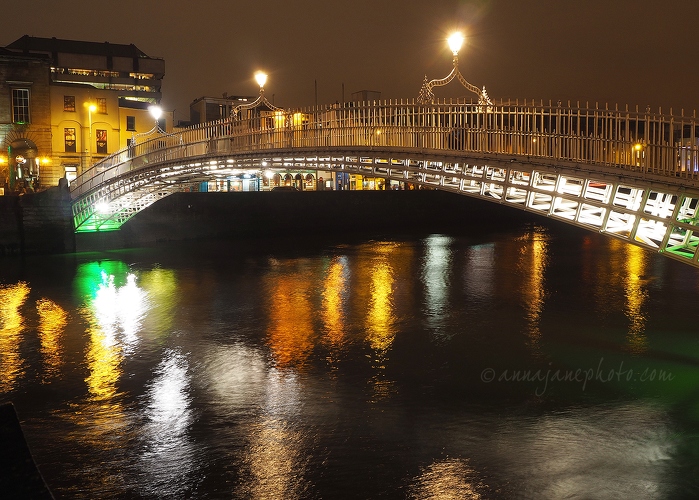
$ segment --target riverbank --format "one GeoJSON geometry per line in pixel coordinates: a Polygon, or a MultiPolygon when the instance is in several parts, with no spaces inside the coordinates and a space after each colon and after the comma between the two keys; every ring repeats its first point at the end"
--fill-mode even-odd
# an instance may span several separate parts
{"type": "Polygon", "coordinates": [[[18,196],[12,195],[0,196],[0,257],[4,255],[22,255],[68,253],[75,251],[75,239],[73,234],[72,217],[69,191],[67,186],[61,185],[36,193],[29,193],[18,196]]]}

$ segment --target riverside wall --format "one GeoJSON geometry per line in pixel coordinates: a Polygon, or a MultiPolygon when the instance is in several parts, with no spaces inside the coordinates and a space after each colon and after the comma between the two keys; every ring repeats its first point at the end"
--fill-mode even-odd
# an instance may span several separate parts
{"type": "Polygon", "coordinates": [[[75,240],[73,232],[70,197],[67,186],[63,184],[37,193],[28,193],[18,196],[12,195],[0,196],[0,257],[4,255],[24,255],[75,252],[75,240]]]}

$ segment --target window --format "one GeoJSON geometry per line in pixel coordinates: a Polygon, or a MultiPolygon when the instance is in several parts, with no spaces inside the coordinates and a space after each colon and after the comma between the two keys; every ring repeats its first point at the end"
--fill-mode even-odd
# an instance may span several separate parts
{"type": "Polygon", "coordinates": [[[135,118],[135,116],[127,116],[126,119],[126,125],[127,131],[136,131],[135,118]]]}
{"type": "Polygon", "coordinates": [[[107,154],[107,130],[96,129],[96,149],[98,154],[107,154]]]}
{"type": "Polygon", "coordinates": [[[107,102],[106,98],[97,98],[96,101],[97,108],[97,112],[103,114],[107,114],[107,102]]]}
{"type": "Polygon", "coordinates": [[[74,112],[76,111],[75,104],[75,96],[64,96],[64,111],[67,112],[74,112]]]}
{"type": "Polygon", "coordinates": [[[76,135],[75,128],[64,128],[64,136],[65,152],[71,152],[76,153],[76,135]]]}
{"type": "Polygon", "coordinates": [[[30,123],[29,96],[29,89],[21,88],[12,89],[12,119],[14,124],[26,124],[30,123]]]}

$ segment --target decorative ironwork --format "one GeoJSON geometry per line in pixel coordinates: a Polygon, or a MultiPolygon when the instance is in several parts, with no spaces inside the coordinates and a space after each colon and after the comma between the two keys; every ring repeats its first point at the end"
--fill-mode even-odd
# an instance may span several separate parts
{"type": "Polygon", "coordinates": [[[255,73],[255,78],[260,86],[259,95],[255,100],[249,103],[241,104],[231,109],[230,118],[234,120],[242,119],[239,115],[240,111],[249,110],[264,106],[270,111],[280,111],[283,109],[273,105],[266,97],[264,93],[264,86],[266,82],[267,75],[261,72],[255,73]]]}
{"type": "Polygon", "coordinates": [[[445,78],[428,80],[426,74],[417,100],[422,104],[430,104],[434,103],[435,96],[433,92],[433,87],[443,86],[447,85],[456,78],[466,89],[478,96],[478,104],[484,109],[489,109],[493,104],[487,93],[485,86],[481,89],[468,82],[461,73],[458,67],[458,52],[460,49],[463,38],[460,33],[456,33],[449,38],[449,44],[452,50],[453,56],[452,62],[453,64],[451,72],[445,78]]]}

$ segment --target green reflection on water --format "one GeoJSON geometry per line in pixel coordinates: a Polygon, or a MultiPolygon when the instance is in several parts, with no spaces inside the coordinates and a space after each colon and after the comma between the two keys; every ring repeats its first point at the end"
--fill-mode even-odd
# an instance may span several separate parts
{"type": "Polygon", "coordinates": [[[85,301],[95,298],[100,287],[104,282],[104,275],[114,277],[114,286],[121,286],[126,283],[127,276],[129,272],[129,268],[124,262],[105,260],[80,264],[76,270],[76,275],[74,281],[74,288],[82,300],[85,301]]]}

